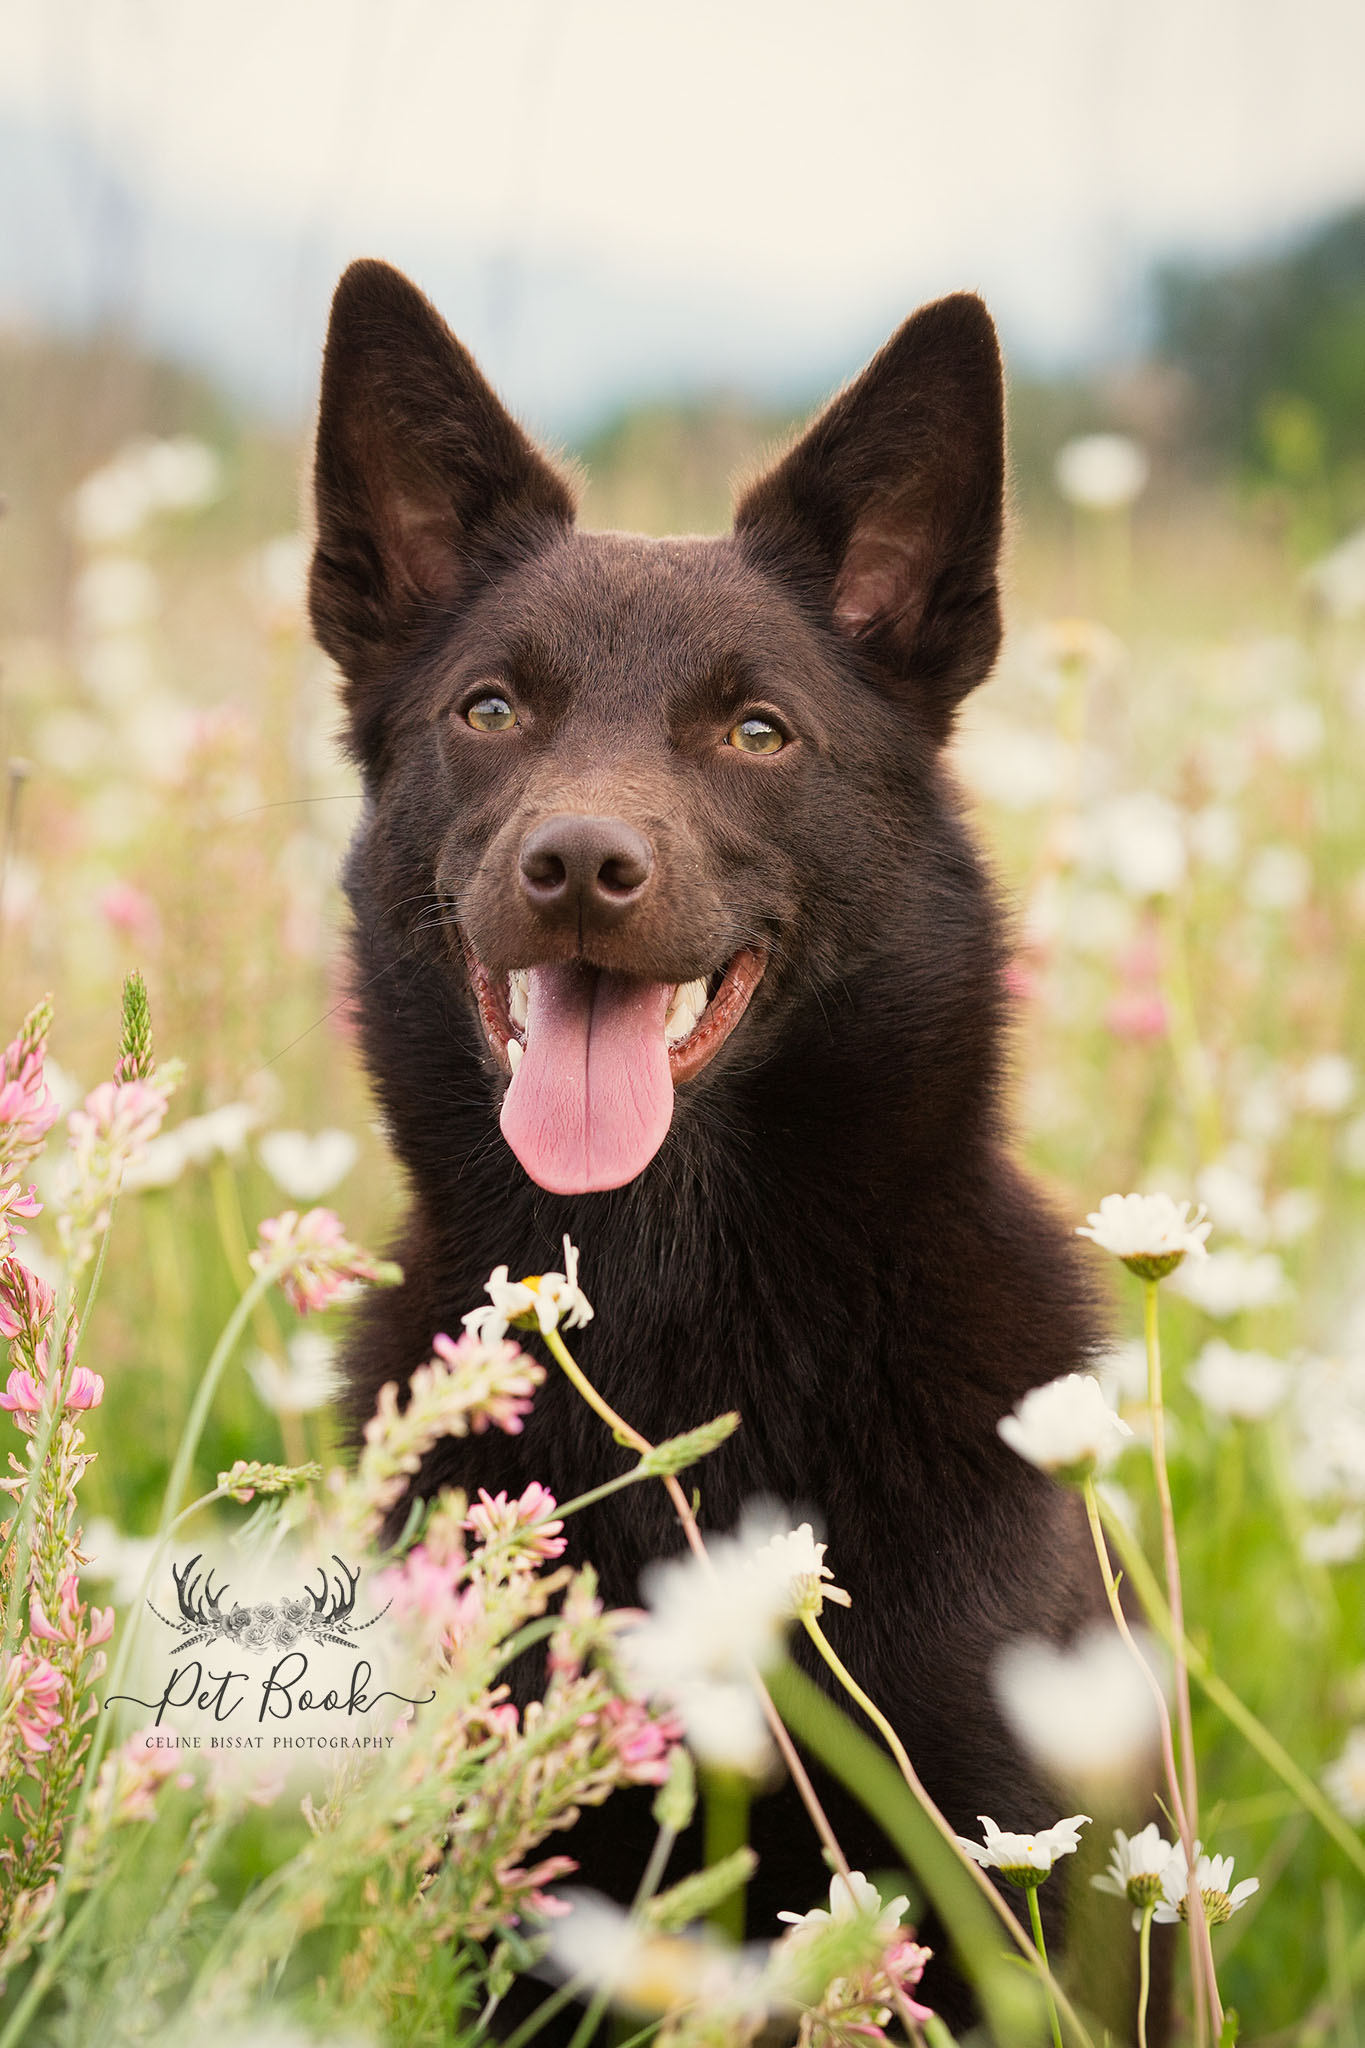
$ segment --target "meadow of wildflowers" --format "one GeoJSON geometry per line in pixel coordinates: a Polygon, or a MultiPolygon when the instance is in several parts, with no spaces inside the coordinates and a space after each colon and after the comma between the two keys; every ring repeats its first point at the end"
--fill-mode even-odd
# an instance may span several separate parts
{"type": "MultiPolygon", "coordinates": [[[[965,711],[957,768],[1015,912],[1016,1108],[1027,1151],[1087,1235],[1114,1300],[1114,1349],[1000,1420],[1010,1447],[1084,1493],[1116,1623],[1063,1653],[1025,1642],[997,1676],[1003,1703],[1058,1787],[1034,1834],[953,1837],[840,1652],[839,1556],[768,1504],[731,1537],[705,1530],[705,1457],[734,1421],[698,1415],[695,1438],[652,1447],[577,1373],[573,1330],[612,1309],[595,1246],[567,1247],[559,1276],[496,1275],[404,1392],[386,1389],[356,1462],[337,1453],[329,1357],[348,1294],[392,1277],[381,1257],[393,1185],[349,1043],[335,877],[356,794],[333,743],[330,679],[301,622],[302,539],[286,529],[290,450],[176,435],[129,440],[66,489],[48,541],[62,608],[42,617],[0,573],[14,629],[0,647],[7,788],[0,930],[0,1335],[7,1345],[4,1689],[0,1690],[0,2046],[183,2039],[474,2044],[522,1974],[630,2038],[743,2043],[773,2024],[809,2044],[944,2033],[919,1999],[921,1902],[940,1907],[1000,2039],[1099,2041],[1073,1967],[1016,1969],[1041,1937],[1037,1889],[1071,1868],[1072,1956],[1132,1970],[1128,2038],[1138,2039],[1148,1953],[1174,1924],[1179,2038],[1358,2045],[1365,1995],[1365,587],[1351,543],[1314,565],[1225,497],[1148,493],[1143,453],[1102,435],[1074,445],[1017,553],[1014,627],[999,676],[965,711]],[[146,1602],[180,1533],[235,1557],[305,1536],[322,1555],[365,1556],[423,1705],[391,1714],[392,1747],[301,1785],[147,1746],[139,1720],[98,1703],[134,1689],[146,1602]],[[518,1429],[548,1371],[567,1371],[622,1443],[622,1484],[666,1485],[679,1515],[678,1554],[648,1575],[645,1619],[601,1612],[590,1571],[564,1563],[569,1503],[537,1485],[520,1498],[445,1496],[390,1539],[406,1478],[437,1434],[518,1429]],[[832,1862],[830,1892],[740,1943],[748,1787],[816,1753],[887,1817],[887,1881],[832,1862]],[[630,1913],[576,1890],[561,1831],[575,1809],[631,1784],[653,1788],[659,1844],[630,1913]],[[664,1862],[700,1796],[714,1820],[712,1867],[662,1891],[664,1862]],[[836,1717],[784,1659],[789,1630],[813,1640],[848,1711],[836,1717]],[[1163,1758],[1161,1818],[1124,1822],[1122,1789],[1146,1756],[1163,1758]],[[541,1698],[519,1714],[501,1675],[517,1649],[541,1659],[541,1698]]],[[[601,517],[638,498],[629,436],[597,486],[601,517]]]]}

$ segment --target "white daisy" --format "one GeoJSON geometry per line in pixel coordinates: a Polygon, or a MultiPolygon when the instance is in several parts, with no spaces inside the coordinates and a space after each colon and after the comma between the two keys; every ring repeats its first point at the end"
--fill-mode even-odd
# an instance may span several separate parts
{"type": "Polygon", "coordinates": [[[577,1284],[578,1249],[564,1236],[565,1271],[533,1275],[511,1283],[507,1265],[496,1267],[485,1287],[490,1302],[463,1315],[463,1326],[482,1340],[492,1342],[505,1336],[509,1327],[538,1328],[544,1336],[559,1327],[580,1328],[593,1318],[593,1308],[577,1284]]]}
{"type": "Polygon", "coordinates": [[[1276,1254],[1270,1252],[1250,1253],[1234,1247],[1217,1251],[1198,1264],[1185,1268],[1176,1284],[1178,1291],[1209,1315],[1219,1320],[1280,1301],[1286,1289],[1282,1263],[1276,1254]]]}
{"type": "Polygon", "coordinates": [[[823,1563],[827,1545],[814,1539],[812,1525],[807,1521],[794,1530],[774,1535],[759,1551],[755,1561],[761,1570],[771,1566],[788,1587],[789,1613],[793,1619],[818,1618],[825,1600],[844,1606],[851,1605],[850,1594],[835,1585],[821,1583],[833,1580],[833,1572],[823,1563]]]}
{"type": "Polygon", "coordinates": [[[1135,1909],[1135,1925],[1139,1924],[1143,1912],[1162,1898],[1164,1873],[1171,1857],[1173,1845],[1164,1839],[1157,1824],[1152,1822],[1131,1838],[1120,1829],[1115,1829],[1108,1870],[1104,1874],[1093,1876],[1091,1882],[1095,1889],[1126,1899],[1135,1909]]]}
{"type": "Polygon", "coordinates": [[[1132,1429],[1108,1407],[1098,1381],[1088,1374],[1073,1373],[1031,1390],[997,1424],[998,1435],[1021,1457],[1061,1479],[1075,1484],[1111,1463],[1132,1429]]]}
{"type": "MultiPolygon", "coordinates": [[[[1210,1856],[1202,1852],[1202,1844],[1195,1842],[1195,1883],[1202,1897],[1207,1921],[1210,1926],[1223,1925],[1259,1888],[1259,1879],[1250,1877],[1233,1886],[1234,1858],[1227,1856],[1210,1856]]],[[[1168,1924],[1188,1918],[1189,1869],[1182,1843],[1175,1843],[1164,1871],[1162,1896],[1156,1905],[1154,1917],[1158,1923],[1168,1924]]]]}
{"type": "Polygon", "coordinates": [[[1207,1255],[1205,1241],[1211,1228],[1202,1205],[1191,1217],[1189,1200],[1177,1204],[1168,1195],[1107,1195],[1076,1231],[1119,1258],[1140,1277],[1150,1280],[1161,1279],[1178,1267],[1187,1255],[1202,1259],[1207,1255]]]}
{"type": "Polygon", "coordinates": [[[1060,1821],[1049,1828],[1028,1835],[1001,1831],[989,1817],[978,1816],[985,1837],[984,1846],[961,1836],[956,1838],[963,1851],[983,1868],[997,1868],[1008,1882],[1025,1889],[1032,1889],[1044,1881],[1060,1856],[1077,1851],[1079,1844],[1079,1828],[1090,1822],[1090,1815],[1077,1815],[1060,1821]]]}

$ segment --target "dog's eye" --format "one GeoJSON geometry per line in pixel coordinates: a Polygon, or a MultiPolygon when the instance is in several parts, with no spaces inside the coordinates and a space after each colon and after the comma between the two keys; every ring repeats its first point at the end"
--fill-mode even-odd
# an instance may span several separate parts
{"type": "Polygon", "coordinates": [[[509,730],[517,726],[519,722],[516,714],[509,702],[501,695],[491,693],[480,698],[466,708],[464,715],[466,722],[475,729],[484,732],[499,732],[509,730]]]}
{"type": "Polygon", "coordinates": [[[774,723],[763,717],[752,715],[735,724],[727,735],[727,744],[741,751],[757,754],[772,754],[782,749],[786,743],[785,735],[774,723]]]}

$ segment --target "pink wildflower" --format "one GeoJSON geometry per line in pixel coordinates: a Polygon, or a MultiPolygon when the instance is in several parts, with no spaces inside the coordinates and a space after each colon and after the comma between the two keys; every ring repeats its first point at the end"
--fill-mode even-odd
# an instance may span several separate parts
{"type": "Polygon", "coordinates": [[[1112,998],[1105,1011],[1105,1027],[1116,1037],[1139,1042],[1164,1037],[1170,1027],[1167,1007],[1161,994],[1155,989],[1128,988],[1121,990],[1112,998]]]}
{"type": "Polygon", "coordinates": [[[51,1747],[48,1737],[59,1722],[65,1682],[62,1674],[46,1659],[20,1649],[10,1660],[6,1673],[6,1709],[18,1728],[25,1746],[31,1754],[46,1753],[51,1747]]]}
{"type": "Polygon", "coordinates": [[[458,1341],[441,1332],[433,1338],[434,1355],[463,1380],[473,1380],[477,1389],[468,1409],[468,1427],[475,1433],[484,1433],[491,1424],[510,1435],[522,1432],[524,1415],[531,1410],[533,1389],[544,1379],[543,1369],[527,1357],[515,1342],[507,1338],[484,1340],[467,1331],[458,1341]]]}
{"type": "Polygon", "coordinates": [[[624,1764],[628,1778],[633,1783],[662,1785],[668,1776],[668,1760],[672,1747],[681,1740],[684,1732],[681,1721],[666,1714],[653,1719],[643,1702],[613,1698],[602,1711],[603,1732],[624,1764]]]}
{"type": "Polygon", "coordinates": [[[445,1561],[439,1560],[420,1542],[410,1550],[401,1563],[381,1573],[375,1589],[376,1597],[386,1599],[399,1620],[415,1620],[438,1627],[457,1616],[461,1605],[459,1583],[464,1567],[463,1557],[457,1555],[445,1561]]]}
{"type": "Polygon", "coordinates": [[[99,900],[100,911],[110,925],[131,935],[150,937],[155,933],[157,926],[156,906],[146,894],[129,883],[120,881],[106,887],[99,900]]]}
{"type": "Polygon", "coordinates": [[[1025,960],[1017,958],[1005,965],[1002,976],[1004,986],[1009,994],[1022,1001],[1033,1000],[1040,994],[1040,986],[1037,976],[1025,960]]]}
{"type": "Polygon", "coordinates": [[[67,1390],[64,1404],[67,1408],[85,1410],[100,1404],[104,1394],[104,1382],[101,1376],[79,1365],[72,1374],[67,1390]]]}
{"type": "Polygon", "coordinates": [[[84,1630],[85,1643],[92,1647],[106,1641],[112,1636],[114,1625],[114,1608],[87,1610],[80,1598],[77,1574],[71,1571],[61,1581],[56,1626],[49,1620],[42,1607],[36,1589],[30,1592],[29,1634],[39,1640],[76,1645],[84,1630]]]}
{"type": "Polygon", "coordinates": [[[42,1385],[26,1370],[16,1369],[10,1373],[5,1393],[0,1396],[0,1406],[9,1411],[36,1414],[42,1406],[42,1385]]]}
{"type": "Polygon", "coordinates": [[[106,1081],[91,1091],[81,1109],[73,1111],[68,1119],[69,1139],[82,1172],[99,1163],[107,1177],[117,1177],[132,1160],[141,1155],[161,1126],[171,1090],[166,1084],[152,1080],[106,1081]]]}
{"type": "Polygon", "coordinates": [[[30,1186],[26,1192],[18,1181],[0,1189],[0,1259],[8,1260],[13,1252],[13,1240],[28,1233],[13,1219],[20,1217],[31,1220],[41,1212],[41,1205],[34,1187],[30,1186]]]}
{"type": "Polygon", "coordinates": [[[11,1341],[21,1339],[36,1344],[55,1306],[55,1294],[50,1287],[15,1257],[0,1262],[0,1337],[11,1341]]]}
{"type": "Polygon", "coordinates": [[[904,1938],[896,1941],[886,1950],[880,1971],[890,1985],[906,1996],[908,2008],[913,2018],[922,2024],[933,2017],[933,2010],[908,1997],[908,1988],[919,1983],[932,1951],[910,1939],[904,1938]]]}
{"type": "Polygon", "coordinates": [[[44,1042],[41,1038],[36,1046],[26,1045],[22,1035],[9,1043],[0,1059],[0,1157],[32,1156],[59,1116],[59,1106],[48,1087],[44,1076],[44,1042]]]}
{"type": "Polygon", "coordinates": [[[347,1239],[342,1221],[329,1209],[317,1207],[301,1215],[292,1209],[260,1223],[260,1246],[249,1255],[254,1270],[277,1278],[285,1297],[301,1315],[327,1308],[354,1282],[392,1283],[400,1277],[398,1268],[387,1262],[377,1260],[347,1239]]]}
{"type": "Polygon", "coordinates": [[[479,1536],[485,1546],[507,1546],[513,1563],[529,1568],[562,1555],[568,1543],[562,1535],[563,1521],[552,1519],[557,1501],[540,1482],[532,1482],[518,1499],[512,1502],[504,1491],[493,1497],[483,1487],[479,1491],[479,1503],[470,1507],[464,1526],[479,1536]]]}

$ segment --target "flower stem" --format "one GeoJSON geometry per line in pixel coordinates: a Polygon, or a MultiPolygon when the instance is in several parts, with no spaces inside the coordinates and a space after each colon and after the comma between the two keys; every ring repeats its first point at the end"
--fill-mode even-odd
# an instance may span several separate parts
{"type": "MultiPolygon", "coordinates": [[[[749,1830],[750,1793],[748,1783],[739,1773],[727,1770],[705,1770],[703,1774],[704,1822],[704,1865],[709,1868],[747,1845],[749,1830]]],[[[745,1886],[739,1885],[714,1907],[708,1917],[713,1927],[737,1944],[744,1940],[745,1886]]]]}
{"type": "Polygon", "coordinates": [[[1150,1986],[1150,1947],[1154,1905],[1149,1904],[1143,1909],[1139,1937],[1139,1994],[1137,2016],[1137,2028],[1138,2048],[1147,2048],[1147,2014],[1150,1986]]]}
{"type": "Polygon", "coordinates": [[[1030,1918],[1035,1944],[1046,1974],[1044,1981],[1052,2033],[1055,2048],[1062,2048],[1060,2022],[1050,1983],[1050,1971],[1037,1895],[1038,1885],[1031,1885],[1026,1888],[1030,1918]]]}
{"type": "MultiPolygon", "coordinates": [[[[635,1920],[655,1894],[662,1880],[676,1837],[676,1831],[665,1825],[661,1825],[631,1906],[631,1915],[635,1920]]],[[[598,1987],[569,2043],[569,2048],[587,2048],[610,2001],[611,1989],[598,1987]]],[[[738,1895],[742,1905],[742,1890],[738,1895]]]]}
{"type": "MultiPolygon", "coordinates": [[[[772,1737],[834,1869],[847,1881],[850,1874],[849,1865],[803,1763],[756,1667],[751,1666],[749,1674],[772,1737]]],[[[611,1430],[617,1440],[645,1455],[655,1447],[613,1410],[587,1378],[569,1352],[557,1328],[543,1334],[546,1345],[578,1393],[611,1430]]],[[[693,1512],[684,1491],[675,1475],[663,1475],[663,1482],[693,1554],[710,1570],[711,1562],[693,1512]]]]}
{"type": "MultiPolygon", "coordinates": [[[[1152,1426],[1152,1454],[1160,1511],[1164,1566],[1168,1597],[1175,1627],[1183,1638],[1183,1598],[1177,1540],[1167,1464],[1159,1325],[1159,1281],[1149,1280],[1144,1283],[1144,1325],[1148,1374],[1148,1397],[1152,1426]]],[[[1183,1798],[1191,1830],[1197,1832],[1199,1818],[1188,1670],[1182,1649],[1175,1647],[1177,1713],[1179,1722],[1183,1798]]]]}
{"type": "Polygon", "coordinates": [[[1177,1537],[1166,1456],[1159,1320],[1159,1280],[1144,1282],[1144,1327],[1148,1372],[1148,1397],[1152,1428],[1152,1457],[1160,1510],[1164,1569],[1175,1634],[1173,1649],[1176,1704],[1179,1727],[1185,1824],[1182,1833],[1189,1876],[1188,1901],[1192,1956],[1195,1960],[1196,2038],[1203,2038],[1197,2003],[1201,1988],[1207,1998],[1215,2043],[1221,2034],[1223,2018],[1203,1901],[1198,1888],[1193,1843],[1199,1827],[1198,1794],[1188,1667],[1184,1651],[1183,1595],[1177,1537]]]}
{"type": "MultiPolygon", "coordinates": [[[[1210,1700],[1246,1739],[1364,1877],[1365,1873],[1365,1844],[1273,1734],[1212,1669],[1202,1651],[1186,1638],[1183,1646],[1188,1665],[1210,1700]]],[[[1154,1627],[1168,1643],[1173,1641],[1172,1619],[1149,1563],[1122,1525],[1101,1506],[1101,1513],[1126,1570],[1154,1627]]]]}
{"type": "MultiPolygon", "coordinates": [[[[1026,1957],[1033,1959],[1033,1947],[1010,1906],[976,1862],[963,1856],[955,1832],[923,1785],[895,1729],[875,1702],[868,1696],[842,1662],[813,1616],[805,1615],[802,1619],[813,1644],[840,1684],[873,1723],[886,1742],[902,1776],[922,1810],[952,1850],[955,1858],[985,1897],[1026,1957]]],[[[1043,1956],[1043,1966],[1049,2002],[1055,2013],[1054,1994],[1058,1989],[1043,1956]]],[[[1076,2016],[1068,2009],[1069,2020],[1076,2016]]]]}
{"type": "Polygon", "coordinates": [[[1205,2002],[1218,2007],[1217,2031],[1221,2030],[1222,2021],[1207,1925],[1195,1878],[1194,1840],[1176,1763],[1172,1725],[1164,1691],[1133,1636],[1122,1606],[1103,1530],[1093,1476],[1082,1483],[1087,1515],[1111,1613],[1117,1630],[1145,1678],[1157,1708],[1162,1753],[1173,1818],[1186,1856],[1189,1882],[1199,1910],[1190,1920],[1191,1954],[1197,2037],[1203,2038],[1205,2002]]]}

